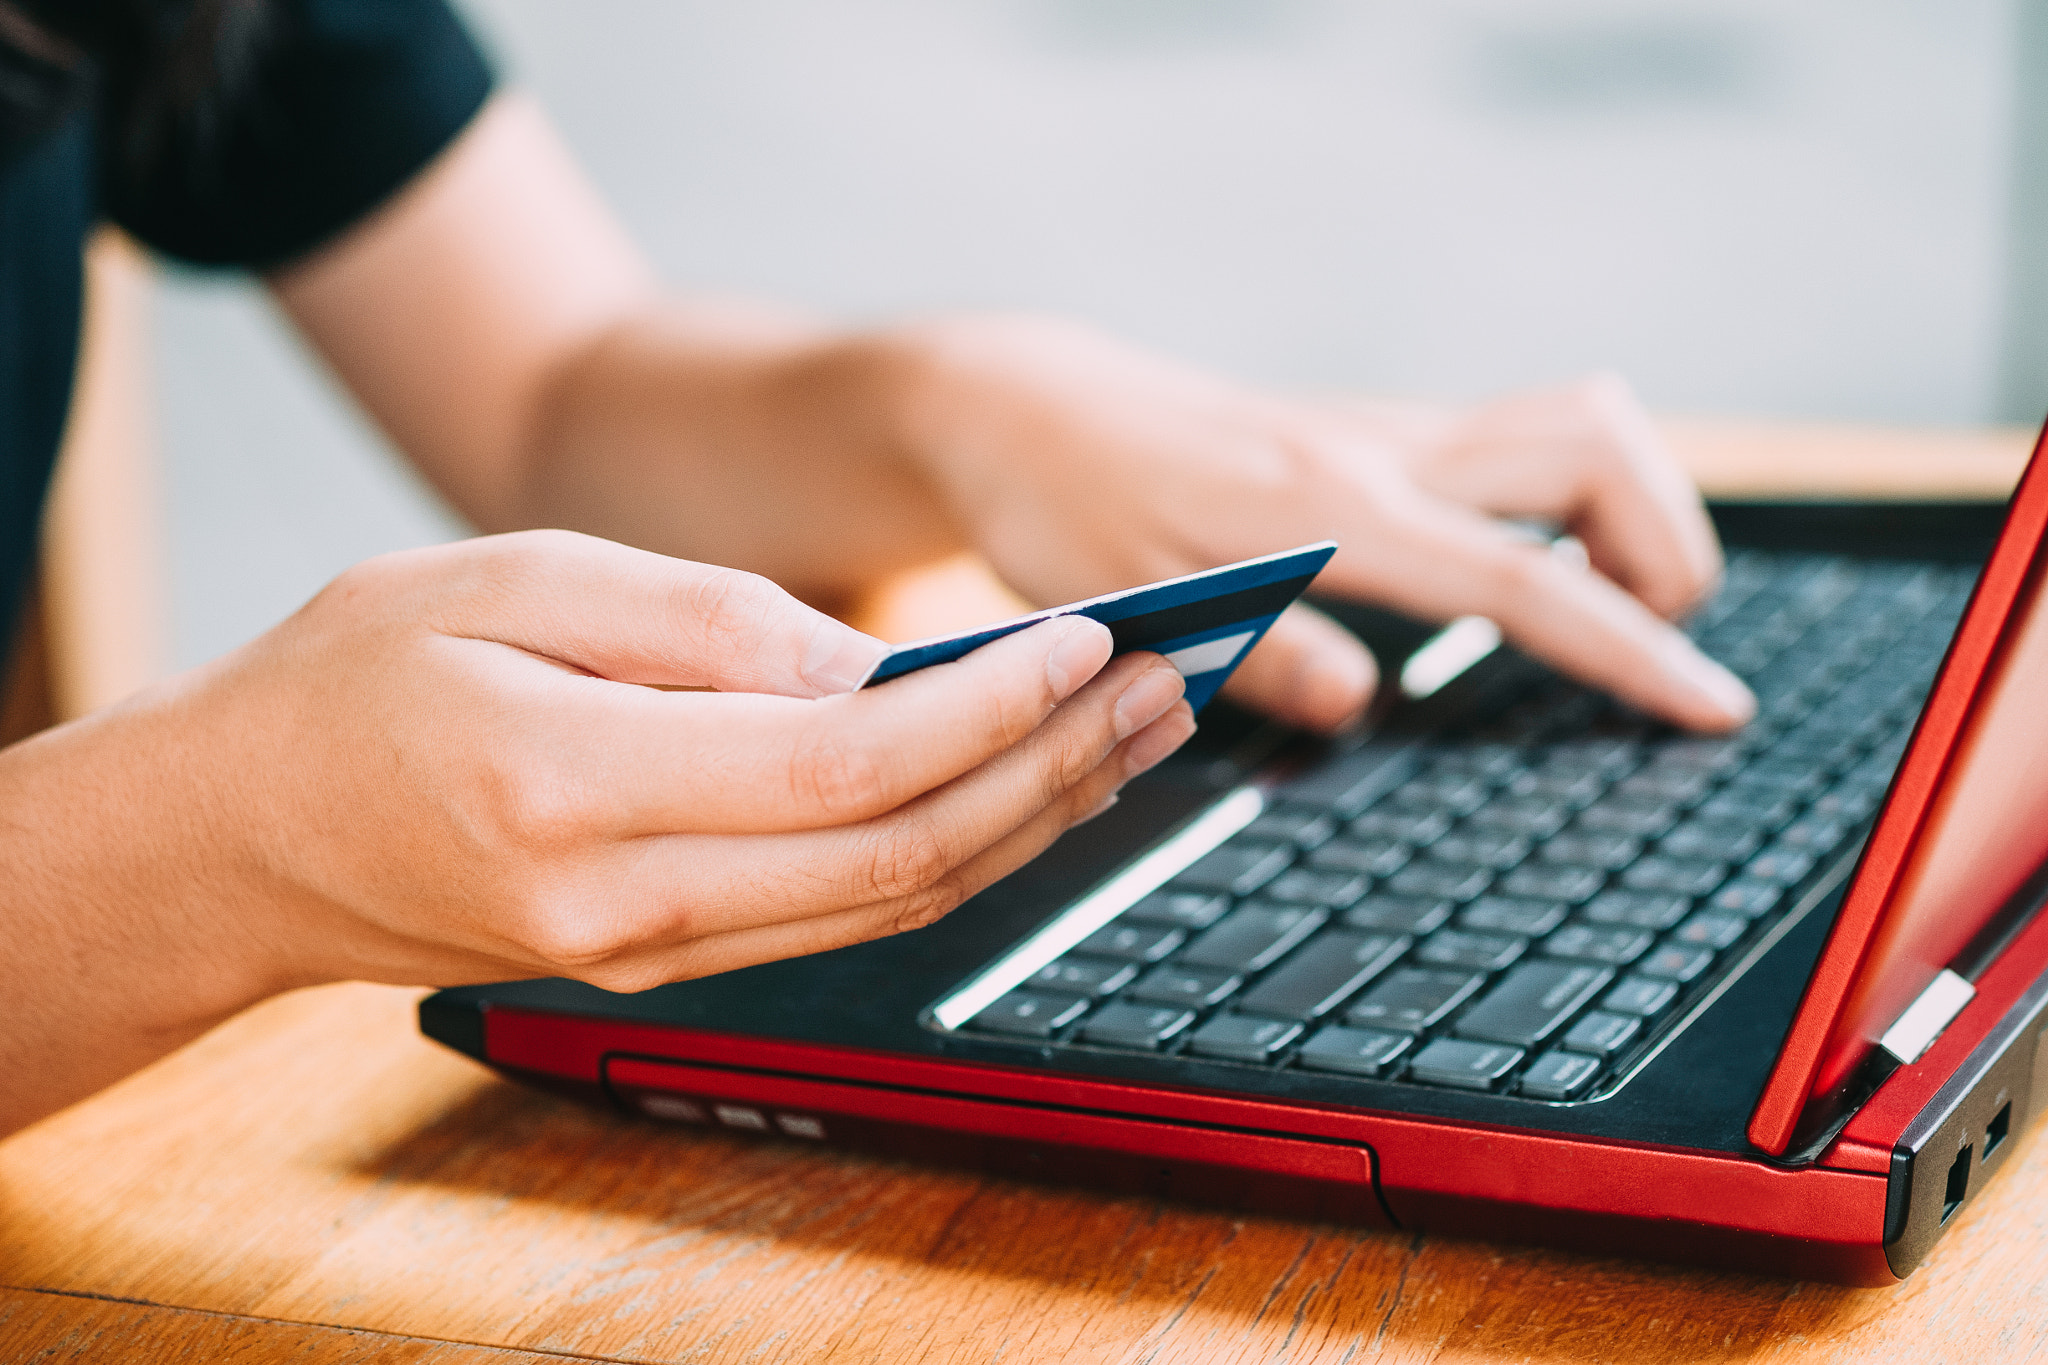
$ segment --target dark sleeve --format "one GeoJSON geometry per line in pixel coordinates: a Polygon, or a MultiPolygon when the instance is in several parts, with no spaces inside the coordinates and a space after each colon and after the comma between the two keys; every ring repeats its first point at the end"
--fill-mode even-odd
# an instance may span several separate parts
{"type": "Polygon", "coordinates": [[[101,155],[102,201],[107,214],[137,238],[169,255],[200,264],[269,267],[286,263],[338,235],[390,198],[460,133],[490,95],[493,79],[485,57],[445,0],[269,0],[264,24],[242,69],[224,73],[222,92],[206,105],[150,120],[122,120],[120,85],[110,80],[111,113],[101,155]]]}

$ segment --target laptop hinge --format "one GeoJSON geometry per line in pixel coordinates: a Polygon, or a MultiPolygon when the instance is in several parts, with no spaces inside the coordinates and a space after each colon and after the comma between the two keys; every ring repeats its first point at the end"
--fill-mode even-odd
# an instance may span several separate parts
{"type": "Polygon", "coordinates": [[[1887,1030],[1878,1043],[1882,1049],[1903,1064],[1915,1063],[1977,992],[1972,984],[1951,970],[1944,968],[1887,1030]]]}

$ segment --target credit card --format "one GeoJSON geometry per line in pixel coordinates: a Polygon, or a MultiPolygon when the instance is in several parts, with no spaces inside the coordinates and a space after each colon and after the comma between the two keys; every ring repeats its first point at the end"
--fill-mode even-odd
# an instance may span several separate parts
{"type": "Polygon", "coordinates": [[[1301,595],[1335,552],[1336,542],[1327,541],[1032,613],[988,626],[899,645],[884,656],[862,686],[872,686],[935,664],[955,661],[983,645],[1047,619],[1071,615],[1084,615],[1110,628],[1116,655],[1142,649],[1163,654],[1186,678],[1185,700],[1199,712],[1285,608],[1301,595]]]}

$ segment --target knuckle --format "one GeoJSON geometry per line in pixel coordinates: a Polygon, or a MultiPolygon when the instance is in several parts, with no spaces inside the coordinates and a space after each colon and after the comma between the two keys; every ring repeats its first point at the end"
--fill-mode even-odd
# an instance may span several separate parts
{"type": "Polygon", "coordinates": [[[890,900],[927,894],[941,883],[953,864],[945,841],[933,827],[924,820],[905,820],[869,841],[866,858],[859,874],[859,891],[872,901],[890,900]]]}
{"type": "Polygon", "coordinates": [[[602,978],[614,975],[614,961],[629,945],[627,935],[609,906],[568,890],[553,887],[531,897],[523,908],[521,940],[524,946],[545,964],[567,974],[602,986],[602,978]]]}
{"type": "Polygon", "coordinates": [[[825,730],[797,749],[793,759],[790,785],[797,800],[823,813],[827,819],[839,824],[869,817],[889,808],[891,789],[884,759],[874,750],[857,739],[825,730]]]}
{"type": "Polygon", "coordinates": [[[892,931],[898,933],[914,931],[938,922],[967,899],[967,887],[957,878],[948,874],[923,890],[903,898],[892,923],[892,931]]]}
{"type": "Polygon", "coordinates": [[[697,622],[709,640],[721,646],[750,645],[758,638],[764,618],[780,605],[786,594],[762,576],[738,570],[717,569],[692,576],[680,588],[682,613],[697,622]]]}
{"type": "Polygon", "coordinates": [[[590,803],[584,786],[566,774],[529,758],[518,764],[499,764],[487,774],[486,817],[496,836],[491,842],[532,853],[556,853],[587,838],[591,829],[590,803]]]}

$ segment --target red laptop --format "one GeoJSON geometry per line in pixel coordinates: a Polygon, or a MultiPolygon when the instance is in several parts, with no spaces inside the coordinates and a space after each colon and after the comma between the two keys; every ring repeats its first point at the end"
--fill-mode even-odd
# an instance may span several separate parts
{"type": "MultiPolygon", "coordinates": [[[[1714,509],[1731,557],[1725,586],[1688,629],[1758,691],[1760,718],[1733,737],[1678,734],[1500,650],[1434,691],[1391,707],[1368,737],[1332,747],[1213,706],[1188,751],[1128,788],[1122,803],[936,926],[899,938],[624,996],[561,980],[445,990],[420,1005],[425,1032],[509,1075],[644,1116],[1282,1214],[1545,1243],[1871,1285],[1907,1276],[1960,1208],[1985,1190],[2048,1089],[2048,915],[2048,611],[2041,606],[2048,465],[2038,451],[2010,505],[1731,505],[1714,509]]],[[[1429,632],[1370,612],[1350,611],[1351,623],[1394,665],[1429,632]]]]}

